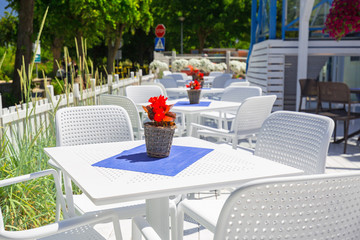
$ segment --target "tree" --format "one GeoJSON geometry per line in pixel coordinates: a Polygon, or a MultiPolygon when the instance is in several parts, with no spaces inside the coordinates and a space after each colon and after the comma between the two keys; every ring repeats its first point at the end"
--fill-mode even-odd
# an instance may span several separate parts
{"type": "Polygon", "coordinates": [[[53,67],[55,72],[57,69],[56,61],[61,60],[61,55],[64,45],[71,49],[70,55],[73,56],[77,54],[74,49],[77,43],[79,56],[79,57],[83,63],[84,58],[82,49],[86,47],[81,45],[85,42],[81,39],[86,39],[87,47],[90,47],[100,43],[103,37],[104,23],[105,19],[101,13],[101,7],[103,2],[99,1],[85,0],[59,0],[55,1],[51,0],[37,0],[35,4],[36,22],[34,23],[40,24],[42,17],[42,12],[49,6],[49,11],[42,39],[42,45],[50,46],[54,58],[53,67]]]}
{"type": "Polygon", "coordinates": [[[8,12],[5,12],[5,16],[0,19],[0,43],[4,45],[1,45],[7,47],[10,45],[15,45],[17,40],[16,35],[17,37],[17,28],[18,22],[17,18],[8,12]]]}
{"type": "Polygon", "coordinates": [[[106,1],[106,7],[104,7],[104,13],[106,17],[105,26],[105,40],[108,48],[107,69],[109,73],[113,72],[113,64],[115,59],[116,53],[119,48],[122,37],[124,31],[132,30],[136,28],[142,29],[147,32],[149,30],[153,20],[150,11],[150,0],[113,0],[109,1],[106,1]]]}
{"type": "Polygon", "coordinates": [[[187,0],[174,0],[170,2],[165,0],[158,0],[153,2],[152,11],[154,15],[155,23],[163,23],[167,27],[166,40],[167,49],[175,48],[180,49],[180,25],[179,16],[185,17],[184,23],[184,45],[185,49],[197,48],[201,53],[206,46],[219,47],[227,47],[231,45],[236,45],[237,40],[248,42],[250,37],[251,0],[222,0],[218,1],[204,0],[193,1],[187,0]]]}
{"type": "Polygon", "coordinates": [[[123,59],[129,59],[133,64],[136,62],[142,65],[145,63],[149,63],[152,61],[152,57],[154,46],[154,41],[155,37],[154,33],[147,33],[143,30],[139,29],[136,29],[135,34],[125,34],[123,39],[124,41],[124,45],[122,48],[122,53],[123,59]]]}
{"type": "Polygon", "coordinates": [[[14,9],[15,8],[18,12],[19,24],[18,24],[16,57],[15,58],[15,67],[13,81],[13,95],[17,102],[21,101],[22,97],[20,77],[17,70],[20,70],[23,65],[23,58],[24,60],[24,66],[27,72],[31,60],[32,52],[32,44],[33,24],[34,4],[34,0],[8,0],[14,9]]]}

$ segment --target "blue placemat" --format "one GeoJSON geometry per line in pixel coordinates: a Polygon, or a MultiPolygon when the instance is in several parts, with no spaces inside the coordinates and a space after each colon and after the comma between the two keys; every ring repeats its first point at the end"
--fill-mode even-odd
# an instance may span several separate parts
{"type": "Polygon", "coordinates": [[[93,166],[126,170],[133,171],[156,174],[170,176],[174,176],[201,158],[212,151],[213,149],[191,147],[177,146],[172,146],[171,151],[169,156],[165,158],[152,158],[147,156],[146,152],[146,148],[145,144],[129,150],[124,151],[119,154],[98,162],[92,165],[93,166]]]}
{"type": "Polygon", "coordinates": [[[190,102],[188,101],[179,101],[173,105],[176,106],[186,106],[201,107],[206,107],[210,105],[212,103],[209,101],[200,101],[199,104],[190,104],[190,102]]]}
{"type": "Polygon", "coordinates": [[[210,90],[212,88],[200,88],[203,90],[210,90]]]}

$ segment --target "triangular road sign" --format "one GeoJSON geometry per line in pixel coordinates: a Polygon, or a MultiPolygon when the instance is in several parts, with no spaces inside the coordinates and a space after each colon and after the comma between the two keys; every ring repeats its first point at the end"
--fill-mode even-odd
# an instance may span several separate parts
{"type": "Polygon", "coordinates": [[[156,38],[155,41],[155,50],[160,51],[164,51],[165,49],[165,39],[163,38],[156,38]]]}

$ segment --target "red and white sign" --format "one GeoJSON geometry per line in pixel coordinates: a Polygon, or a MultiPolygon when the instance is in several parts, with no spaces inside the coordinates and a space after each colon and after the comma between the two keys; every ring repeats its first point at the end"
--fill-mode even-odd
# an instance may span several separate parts
{"type": "Polygon", "coordinates": [[[160,38],[164,37],[165,33],[165,26],[162,24],[158,24],[155,29],[155,35],[159,38],[160,38]]]}

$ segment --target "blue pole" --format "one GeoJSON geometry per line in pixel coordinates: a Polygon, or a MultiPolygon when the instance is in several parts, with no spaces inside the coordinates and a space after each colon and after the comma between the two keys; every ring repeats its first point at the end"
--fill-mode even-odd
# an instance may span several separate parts
{"type": "Polygon", "coordinates": [[[285,22],[287,11],[286,13],[287,5],[287,0],[283,0],[282,9],[282,40],[286,39],[285,38],[285,31],[286,25],[285,27],[285,22]]]}
{"type": "Polygon", "coordinates": [[[277,7],[277,0],[270,0],[270,5],[269,28],[270,28],[269,35],[269,39],[276,39],[276,25],[277,7]]]}
{"type": "Polygon", "coordinates": [[[257,10],[257,0],[253,0],[252,2],[251,17],[251,45],[253,45],[256,41],[256,29],[258,24],[256,16],[257,10]]]}
{"type": "Polygon", "coordinates": [[[256,31],[257,25],[258,25],[256,16],[257,10],[257,0],[252,0],[251,18],[251,37],[249,50],[246,63],[246,72],[248,67],[248,63],[252,50],[253,46],[256,40],[256,31]]]}

